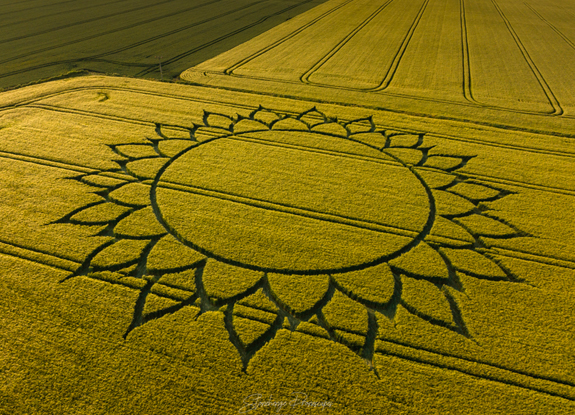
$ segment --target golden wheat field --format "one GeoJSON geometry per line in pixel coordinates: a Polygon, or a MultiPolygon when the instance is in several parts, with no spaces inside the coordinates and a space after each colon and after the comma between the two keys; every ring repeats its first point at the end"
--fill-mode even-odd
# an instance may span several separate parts
{"type": "Polygon", "coordinates": [[[571,68],[575,7],[558,1],[462,0],[329,0],[241,45],[183,72],[181,84],[102,75],[78,76],[0,92],[0,410],[0,414],[512,414],[575,414],[575,155],[571,68]]]}

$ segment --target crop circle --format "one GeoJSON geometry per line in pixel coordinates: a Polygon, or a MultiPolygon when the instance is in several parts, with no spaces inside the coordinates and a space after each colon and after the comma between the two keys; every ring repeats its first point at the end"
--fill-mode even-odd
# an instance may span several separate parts
{"type": "Polygon", "coordinates": [[[314,274],[361,268],[388,259],[409,248],[421,234],[431,215],[429,198],[424,186],[410,168],[398,161],[375,154],[368,146],[338,137],[336,141],[346,141],[346,153],[331,151],[328,143],[337,137],[303,131],[262,131],[227,136],[207,141],[177,155],[159,173],[153,185],[153,201],[166,229],[187,246],[227,263],[268,272],[314,274]]]}

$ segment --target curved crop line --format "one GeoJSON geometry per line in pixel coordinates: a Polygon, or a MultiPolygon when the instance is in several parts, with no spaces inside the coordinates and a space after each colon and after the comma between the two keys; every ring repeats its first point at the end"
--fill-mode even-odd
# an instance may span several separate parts
{"type": "Polygon", "coordinates": [[[257,52],[243,59],[231,66],[224,70],[223,73],[227,75],[232,75],[235,70],[251,61],[252,60],[264,54],[280,45],[288,40],[312,26],[327,16],[331,14],[355,0],[347,0],[342,3],[329,10],[306,24],[300,27],[291,33],[276,41],[257,52]]]}
{"type": "Polygon", "coordinates": [[[461,31],[462,53],[463,87],[463,96],[468,102],[480,105],[473,97],[471,85],[470,59],[469,54],[469,45],[467,35],[467,24],[465,14],[465,0],[460,0],[460,17],[461,31]]]}
{"type": "MultiPolygon", "coordinates": [[[[343,152],[339,152],[331,150],[324,150],[320,148],[316,148],[303,145],[295,145],[280,143],[264,139],[247,137],[247,138],[235,136],[225,137],[235,141],[254,143],[267,146],[285,148],[306,152],[332,156],[340,158],[345,158],[353,160],[360,160],[373,163],[386,165],[397,166],[398,164],[385,159],[379,159],[375,157],[343,152]]],[[[313,134],[323,135],[335,138],[339,138],[345,140],[351,138],[347,137],[341,137],[317,131],[302,131],[303,132],[307,132],[313,134]]],[[[264,131],[290,132],[298,130],[275,129],[273,130],[261,130],[264,131]]],[[[358,140],[351,140],[363,145],[368,145],[358,140]]],[[[253,133],[255,131],[249,131],[249,132],[237,134],[240,135],[253,133]]]]}
{"type": "MultiPolygon", "coordinates": [[[[430,0],[425,0],[418,12],[414,20],[395,55],[389,68],[383,80],[376,87],[366,88],[352,88],[348,87],[344,89],[358,91],[364,91],[377,92],[385,90],[391,82],[395,74],[400,62],[417,27],[430,0]]],[[[305,74],[305,82],[309,84],[323,86],[333,87],[332,85],[309,81],[309,77],[331,58],[338,51],[336,50],[323,62],[318,66],[311,69],[305,74]]],[[[346,38],[338,49],[342,47],[360,30],[369,22],[366,23],[348,38],[346,38]]],[[[382,11],[391,1],[382,6],[382,11]]],[[[376,15],[370,16],[370,20],[376,17],[376,15]]],[[[380,10],[375,13],[379,14],[380,10]]]]}
{"type": "Polygon", "coordinates": [[[429,0],[425,0],[425,1],[420,10],[408,32],[405,37],[403,42],[395,56],[391,66],[386,76],[378,86],[368,90],[375,91],[382,91],[386,89],[389,85],[393,78],[402,58],[415,31],[424,13],[429,2],[429,0]]]}
{"type": "Polygon", "coordinates": [[[562,115],[564,112],[560,104],[555,96],[541,73],[537,67],[509,21],[495,0],[491,0],[496,9],[504,21],[507,28],[520,50],[525,60],[541,86],[550,104],[554,110],[552,115],[562,115]]]}
{"type": "Polygon", "coordinates": [[[15,36],[11,38],[0,40],[0,44],[6,43],[48,33],[67,28],[87,23],[95,22],[100,20],[118,16],[125,14],[168,3],[175,1],[176,0],[164,0],[164,1],[151,4],[126,10],[88,19],[74,21],[74,22],[44,30],[23,35],[15,36]]]}
{"type": "MultiPolygon", "coordinates": [[[[390,156],[409,169],[417,178],[421,183],[425,190],[429,199],[430,208],[430,212],[426,222],[421,232],[407,244],[398,250],[390,254],[381,257],[367,263],[335,269],[323,269],[319,271],[275,269],[263,268],[256,266],[242,263],[238,261],[228,259],[207,250],[189,241],[169,225],[163,216],[161,210],[158,205],[156,191],[159,185],[161,177],[167,168],[176,160],[190,150],[189,148],[180,152],[162,166],[155,177],[150,188],[150,198],[152,207],[159,223],[183,244],[196,251],[224,263],[258,271],[279,273],[283,274],[314,275],[320,273],[324,274],[348,272],[367,268],[396,258],[418,245],[429,233],[434,222],[436,211],[435,202],[431,190],[416,170],[408,166],[400,159],[390,154],[390,156]]],[[[215,137],[200,143],[203,145],[215,140],[221,139],[225,137],[215,137]]]]}
{"type": "Polygon", "coordinates": [[[388,0],[376,10],[361,23],[351,32],[339,43],[333,48],[300,77],[300,81],[303,83],[320,84],[310,81],[309,82],[309,77],[318,70],[327,62],[346,44],[369,23],[383,11],[388,5],[395,0],[388,0]]]}
{"type": "MultiPolygon", "coordinates": [[[[471,69],[471,65],[469,48],[467,22],[466,21],[465,0],[460,0],[460,17],[461,25],[462,47],[463,84],[462,89],[463,95],[466,100],[471,103],[486,109],[499,109],[515,113],[557,116],[557,111],[545,89],[541,83],[535,72],[534,73],[548,100],[553,109],[552,111],[538,111],[518,110],[502,106],[482,103],[476,100],[473,95],[471,69]]],[[[515,33],[498,8],[498,11],[515,41],[518,45],[532,72],[534,71],[528,60],[530,58],[524,54],[518,42],[520,42],[515,33]]]]}
{"type": "MultiPolygon", "coordinates": [[[[148,125],[153,123],[132,118],[106,115],[84,110],[75,110],[38,103],[44,99],[60,96],[75,92],[101,90],[103,86],[81,86],[62,91],[48,93],[39,97],[23,101],[16,104],[0,105],[0,112],[21,107],[39,108],[52,111],[62,111],[113,120],[119,120],[144,125],[148,125]]],[[[466,123],[470,124],[538,134],[542,134],[559,137],[575,138],[575,134],[563,133],[555,131],[547,131],[504,124],[480,121],[463,118],[466,123]]],[[[110,87],[106,85],[107,89],[121,92],[140,93],[148,95],[185,101],[212,104],[221,104],[221,102],[204,98],[191,98],[173,94],[153,92],[148,90],[136,88],[110,87]]],[[[461,121],[463,119],[449,116],[433,115],[411,111],[394,109],[373,105],[362,105],[362,108],[378,111],[384,111],[401,114],[411,115],[431,119],[454,121],[461,121]]],[[[315,99],[286,94],[270,93],[266,91],[258,91],[260,95],[292,99],[297,99],[304,102],[334,104],[346,107],[358,105],[353,104],[315,99]]],[[[534,113],[526,111],[511,110],[504,108],[492,108],[496,110],[524,114],[532,114],[547,117],[553,115],[542,113],[534,113]]],[[[229,91],[253,93],[253,90],[247,90],[240,88],[211,86],[211,88],[229,91]]],[[[237,108],[253,109],[253,106],[227,103],[227,105],[237,108]]],[[[450,101],[430,99],[421,99],[419,100],[443,103],[454,103],[450,101]]],[[[388,95],[412,98],[408,95],[383,92],[388,95]]],[[[458,105],[477,107],[477,105],[456,103],[458,105]]],[[[238,75],[233,76],[250,78],[238,75]]]]}

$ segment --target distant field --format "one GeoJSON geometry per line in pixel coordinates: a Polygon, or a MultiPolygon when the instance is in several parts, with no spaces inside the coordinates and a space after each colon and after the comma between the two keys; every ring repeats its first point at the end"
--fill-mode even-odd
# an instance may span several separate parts
{"type": "Polygon", "coordinates": [[[0,3],[0,89],[63,74],[73,70],[85,69],[124,75],[160,78],[159,61],[157,57],[161,56],[164,79],[171,79],[186,69],[241,43],[321,3],[323,0],[149,0],[98,0],[90,1],[26,0],[0,3]]]}
{"type": "Polygon", "coordinates": [[[533,0],[526,2],[507,0],[332,0],[182,74],[182,78],[198,83],[332,102],[359,103],[373,107],[394,109],[405,112],[463,119],[475,119],[495,125],[512,123],[527,128],[531,123],[523,115],[536,115],[541,124],[570,124],[575,116],[575,79],[570,68],[575,68],[575,7],[572,3],[555,0],[533,0]]]}

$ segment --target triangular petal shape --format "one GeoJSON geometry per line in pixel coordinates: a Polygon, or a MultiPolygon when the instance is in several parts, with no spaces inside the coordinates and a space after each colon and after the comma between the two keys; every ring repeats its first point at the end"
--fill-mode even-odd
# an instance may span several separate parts
{"type": "Polygon", "coordinates": [[[110,245],[97,254],[91,261],[90,265],[96,269],[101,270],[118,270],[137,262],[143,254],[144,250],[150,242],[149,240],[136,240],[124,239],[110,245]]]}
{"type": "Polygon", "coordinates": [[[322,123],[327,122],[327,118],[325,114],[315,108],[307,111],[299,115],[297,118],[307,124],[310,128],[318,124],[322,123]]]}
{"type": "Polygon", "coordinates": [[[341,137],[347,137],[348,131],[340,124],[336,122],[331,122],[329,123],[323,123],[314,126],[310,129],[315,132],[319,132],[327,134],[334,135],[341,137]]]}
{"type": "Polygon", "coordinates": [[[318,303],[323,299],[329,287],[329,277],[326,275],[296,275],[274,274],[269,274],[268,279],[271,292],[275,298],[293,313],[300,314],[312,309],[318,303]]]}
{"type": "Polygon", "coordinates": [[[272,128],[274,130],[288,130],[292,131],[295,130],[308,131],[309,129],[307,125],[303,122],[294,118],[288,117],[273,123],[272,128]]]}
{"type": "Polygon", "coordinates": [[[233,121],[231,118],[223,114],[209,113],[206,112],[204,115],[204,121],[206,126],[213,127],[221,128],[230,131],[232,127],[233,121]]]}
{"type": "Polygon", "coordinates": [[[516,235],[519,233],[509,226],[502,222],[493,218],[483,215],[476,214],[457,219],[460,223],[472,232],[477,235],[491,237],[506,237],[516,235]]]}
{"type": "Polygon", "coordinates": [[[420,135],[418,134],[393,133],[391,134],[387,133],[390,140],[390,147],[413,148],[420,144],[422,139],[420,135]]]}
{"type": "Polygon", "coordinates": [[[163,138],[168,139],[185,139],[190,140],[192,137],[192,131],[188,128],[183,127],[169,126],[157,124],[156,129],[157,134],[163,138]]]}
{"type": "Polygon", "coordinates": [[[189,140],[179,139],[173,139],[161,141],[158,145],[160,152],[164,155],[168,157],[173,157],[179,153],[193,146],[197,145],[197,143],[188,139],[189,140]]]}
{"type": "Polygon", "coordinates": [[[241,317],[259,321],[268,324],[273,324],[278,318],[278,314],[247,306],[236,303],[233,308],[233,315],[241,317]]]}
{"type": "Polygon", "coordinates": [[[449,272],[445,262],[439,253],[424,242],[420,242],[417,246],[398,258],[390,261],[390,265],[405,273],[422,277],[435,279],[446,280],[449,278],[449,272]]]}
{"type": "Polygon", "coordinates": [[[260,131],[264,130],[264,131],[269,129],[266,124],[259,121],[245,118],[238,121],[238,122],[233,125],[233,133],[238,134],[250,131],[260,131]]]}
{"type": "Polygon", "coordinates": [[[443,245],[453,246],[455,247],[472,245],[475,241],[475,238],[465,229],[448,219],[437,216],[434,221],[430,234],[425,240],[428,241],[439,242],[443,245]]]}
{"type": "Polygon", "coordinates": [[[360,119],[350,121],[344,124],[345,128],[349,131],[349,133],[353,135],[358,133],[362,133],[371,132],[375,131],[376,127],[371,116],[366,118],[360,119]]]}
{"type": "Polygon", "coordinates": [[[322,312],[325,319],[329,327],[334,330],[340,330],[365,335],[368,329],[368,316],[367,309],[362,305],[336,290],[333,295],[330,301],[323,307],[322,312]]]}
{"type": "Polygon", "coordinates": [[[163,310],[176,306],[179,302],[173,300],[165,297],[156,295],[150,292],[146,297],[143,312],[144,319],[147,319],[163,310]]]}
{"type": "Polygon", "coordinates": [[[438,169],[446,171],[452,171],[463,166],[465,159],[460,157],[452,156],[430,155],[427,159],[423,165],[426,167],[438,169]]]}
{"type": "Polygon", "coordinates": [[[475,205],[467,200],[461,197],[445,191],[439,190],[434,190],[433,193],[434,198],[438,215],[447,216],[452,216],[450,217],[465,215],[471,212],[475,209],[475,205]]]}
{"type": "Polygon", "coordinates": [[[172,287],[191,292],[195,292],[196,290],[195,278],[196,274],[196,269],[189,269],[181,272],[171,273],[167,273],[161,276],[159,283],[172,287]]]}
{"type": "Polygon", "coordinates": [[[468,274],[476,277],[497,280],[508,280],[509,278],[507,274],[493,261],[480,253],[467,249],[455,249],[441,248],[441,252],[445,254],[454,268],[468,274]]]}
{"type": "Polygon", "coordinates": [[[234,316],[233,320],[233,324],[234,330],[243,346],[246,350],[249,347],[260,338],[269,330],[271,329],[271,326],[268,324],[253,320],[234,316]]]}
{"type": "Polygon", "coordinates": [[[491,188],[477,183],[471,183],[463,182],[457,184],[449,189],[450,192],[456,193],[460,195],[475,201],[482,201],[492,199],[500,196],[502,192],[500,190],[491,188]]]}
{"type": "Polygon", "coordinates": [[[421,168],[416,168],[417,172],[425,182],[431,189],[434,189],[446,187],[453,183],[457,179],[454,175],[442,172],[434,171],[421,168]]]}
{"type": "Polygon", "coordinates": [[[126,166],[127,171],[132,175],[142,180],[149,179],[153,179],[168,160],[167,158],[159,157],[154,158],[149,158],[137,160],[127,163],[126,166]]]}
{"type": "Polygon", "coordinates": [[[252,113],[250,116],[251,119],[256,120],[268,126],[272,124],[271,123],[280,119],[279,115],[271,111],[261,108],[252,113]]]}
{"type": "Polygon", "coordinates": [[[123,180],[106,176],[104,172],[100,174],[92,174],[83,176],[81,179],[82,182],[91,186],[98,187],[108,187],[108,188],[116,186],[122,183],[126,182],[126,180],[123,180]]]}
{"type": "Polygon", "coordinates": [[[369,132],[367,133],[361,133],[355,134],[349,138],[351,139],[368,145],[376,148],[380,150],[384,148],[388,144],[388,140],[383,133],[379,132],[369,132]]]}
{"type": "Polygon", "coordinates": [[[164,297],[169,298],[177,302],[189,301],[193,297],[195,293],[194,291],[185,290],[168,286],[163,283],[156,283],[151,287],[151,292],[164,297]]]}
{"type": "Polygon", "coordinates": [[[264,294],[263,289],[259,289],[257,292],[238,301],[237,304],[259,309],[273,313],[276,313],[278,310],[277,306],[264,294]]]}
{"type": "Polygon", "coordinates": [[[147,261],[147,268],[150,273],[172,272],[195,266],[205,259],[204,255],[182,244],[171,235],[166,235],[155,244],[148,256],[147,261]]]}
{"type": "Polygon", "coordinates": [[[410,165],[417,165],[421,161],[423,157],[423,153],[419,150],[415,149],[403,148],[392,148],[384,150],[384,154],[389,154],[399,159],[402,163],[410,165]]]}
{"type": "Polygon", "coordinates": [[[166,229],[159,223],[151,206],[134,212],[119,222],[114,228],[114,233],[119,236],[132,237],[149,237],[161,235],[167,233],[166,229]]]}
{"type": "Polygon", "coordinates": [[[129,183],[113,191],[109,194],[109,198],[113,201],[122,204],[132,206],[143,206],[151,204],[150,197],[150,186],[139,183],[129,183]]]}
{"type": "Polygon", "coordinates": [[[357,271],[355,271],[339,274],[333,274],[332,276],[339,286],[351,297],[366,304],[371,305],[383,306],[389,302],[393,295],[395,287],[395,279],[388,264],[385,263],[357,271]]]}
{"type": "Polygon", "coordinates": [[[453,315],[450,304],[446,297],[444,292],[431,282],[402,276],[402,290],[401,303],[407,310],[414,314],[435,324],[442,324],[448,326],[454,326],[453,315]]]}
{"type": "Polygon", "coordinates": [[[202,279],[205,291],[209,297],[218,300],[225,300],[239,295],[254,287],[260,281],[263,276],[263,272],[251,270],[228,264],[214,260],[209,260],[206,265],[203,272],[202,279]]]}
{"type": "Polygon", "coordinates": [[[128,144],[122,145],[115,146],[116,151],[122,155],[129,158],[155,157],[158,155],[152,145],[148,144],[128,144]]]}
{"type": "Polygon", "coordinates": [[[111,203],[104,202],[84,209],[72,216],[70,219],[72,223],[78,223],[87,225],[100,224],[105,224],[113,221],[131,209],[111,203]]]}
{"type": "Polygon", "coordinates": [[[329,333],[323,328],[316,324],[313,324],[309,322],[302,322],[297,326],[296,331],[300,332],[316,337],[320,337],[324,338],[329,339],[329,333]]]}

